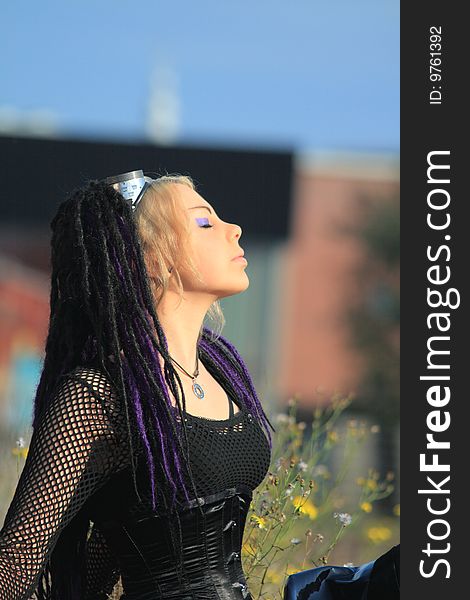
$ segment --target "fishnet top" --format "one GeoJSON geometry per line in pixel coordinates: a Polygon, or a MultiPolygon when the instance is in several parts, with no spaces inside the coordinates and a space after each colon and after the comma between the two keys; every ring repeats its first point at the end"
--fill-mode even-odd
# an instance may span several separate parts
{"type": "MultiPolygon", "coordinates": [[[[87,582],[84,600],[107,599],[120,575],[119,565],[99,528],[100,519],[107,520],[110,515],[118,518],[149,511],[149,507],[138,503],[132,488],[126,424],[121,404],[117,400],[115,391],[103,373],[92,367],[78,367],[60,379],[51,403],[41,416],[33,434],[24,468],[0,533],[0,600],[28,600],[35,591],[41,574],[61,532],[80,511],[85,511],[94,524],[87,542],[87,582]]],[[[191,445],[191,465],[199,495],[215,492],[241,482],[253,489],[261,483],[269,468],[270,452],[268,442],[261,428],[242,406],[239,411],[224,421],[213,421],[187,414],[188,435],[191,445]]]]}

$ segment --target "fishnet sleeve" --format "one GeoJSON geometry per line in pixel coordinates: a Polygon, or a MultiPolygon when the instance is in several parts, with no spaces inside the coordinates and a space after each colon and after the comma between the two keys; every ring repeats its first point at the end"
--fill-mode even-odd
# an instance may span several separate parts
{"type": "Polygon", "coordinates": [[[100,530],[93,526],[90,536],[87,542],[86,559],[86,569],[87,575],[85,600],[107,600],[112,592],[114,587],[120,576],[120,572],[117,559],[109,548],[105,539],[100,530]]]}
{"type": "Polygon", "coordinates": [[[41,574],[62,530],[74,517],[86,501],[109,477],[115,470],[122,467],[127,453],[122,438],[122,431],[114,417],[118,416],[116,397],[107,381],[98,370],[79,368],[61,379],[48,407],[42,414],[34,430],[24,467],[0,534],[0,600],[25,600],[31,597],[37,586],[41,574]]]}

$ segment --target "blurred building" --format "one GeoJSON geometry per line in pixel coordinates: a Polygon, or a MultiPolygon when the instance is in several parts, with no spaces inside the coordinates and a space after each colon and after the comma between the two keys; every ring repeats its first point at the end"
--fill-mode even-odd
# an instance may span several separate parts
{"type": "Polygon", "coordinates": [[[37,262],[44,250],[41,246],[36,249],[31,239],[23,239],[24,246],[15,242],[4,234],[1,241],[2,249],[0,253],[0,360],[0,425],[1,429],[23,435],[27,433],[32,417],[32,401],[40,373],[41,361],[46,339],[49,314],[49,283],[46,263],[37,262]],[[15,252],[8,252],[9,249],[18,248],[22,246],[22,256],[15,256],[15,252]],[[36,265],[30,267],[28,263],[36,265]]]}
{"type": "Polygon", "coordinates": [[[295,172],[295,187],[291,238],[282,258],[281,278],[282,302],[279,311],[279,362],[274,372],[278,374],[277,387],[283,399],[298,393],[300,404],[311,405],[315,388],[326,401],[336,392],[346,395],[356,391],[365,367],[363,359],[354,347],[347,315],[351,305],[359,300],[363,294],[357,275],[364,257],[364,247],[359,239],[351,234],[364,217],[363,200],[378,203],[386,202],[399,196],[399,174],[397,157],[376,155],[322,155],[298,156],[295,172]]]}
{"type": "MultiPolygon", "coordinates": [[[[361,295],[355,273],[363,258],[364,250],[359,241],[349,234],[349,228],[362,219],[361,199],[366,196],[379,203],[393,195],[398,195],[399,177],[396,156],[317,155],[298,155],[295,160],[291,206],[290,232],[285,242],[252,235],[241,240],[249,262],[247,269],[251,282],[248,290],[239,296],[221,301],[227,320],[225,333],[238,347],[250,366],[260,395],[270,411],[279,410],[291,395],[298,394],[306,408],[319,401],[316,391],[323,390],[325,403],[336,390],[346,394],[356,389],[363,373],[363,358],[353,349],[346,315],[351,302],[361,295]]],[[[0,416],[11,415],[11,405],[19,405],[18,384],[12,379],[25,372],[14,366],[34,355],[37,365],[44,349],[49,307],[49,232],[45,229],[7,230],[3,227],[0,242],[0,322],[2,333],[0,340],[0,416]]]]}

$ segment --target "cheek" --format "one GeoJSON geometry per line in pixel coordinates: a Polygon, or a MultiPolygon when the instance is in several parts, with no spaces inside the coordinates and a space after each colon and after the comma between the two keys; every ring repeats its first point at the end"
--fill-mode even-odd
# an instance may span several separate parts
{"type": "Polygon", "coordinates": [[[191,244],[192,254],[195,264],[202,274],[210,274],[216,270],[222,268],[224,257],[223,259],[224,254],[221,250],[222,246],[220,240],[209,231],[206,236],[198,236],[195,240],[193,237],[191,244]]]}
{"type": "Polygon", "coordinates": [[[226,252],[224,252],[220,245],[210,244],[205,244],[204,247],[199,247],[195,257],[196,264],[204,283],[203,287],[217,289],[221,286],[225,286],[227,283],[231,282],[237,270],[234,268],[234,264],[230,262],[226,252]]]}
{"type": "Polygon", "coordinates": [[[205,252],[199,253],[197,259],[197,264],[201,274],[205,282],[208,283],[212,281],[219,280],[227,271],[228,267],[222,253],[219,251],[208,248],[205,252]]]}

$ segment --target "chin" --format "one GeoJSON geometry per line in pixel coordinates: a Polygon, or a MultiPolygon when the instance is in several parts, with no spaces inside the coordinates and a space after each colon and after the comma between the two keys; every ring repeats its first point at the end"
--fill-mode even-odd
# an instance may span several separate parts
{"type": "Polygon", "coordinates": [[[235,293],[240,293],[244,291],[249,287],[250,281],[248,276],[246,272],[244,272],[242,278],[242,282],[240,286],[240,289],[235,293]]]}
{"type": "Polygon", "coordinates": [[[231,296],[239,294],[245,291],[249,286],[250,282],[248,277],[247,275],[244,282],[240,283],[239,285],[233,286],[224,290],[219,293],[219,298],[222,298],[231,296]]]}
{"type": "Polygon", "coordinates": [[[246,290],[249,286],[250,282],[247,276],[246,281],[246,283],[239,289],[237,293],[240,293],[246,290]]]}

